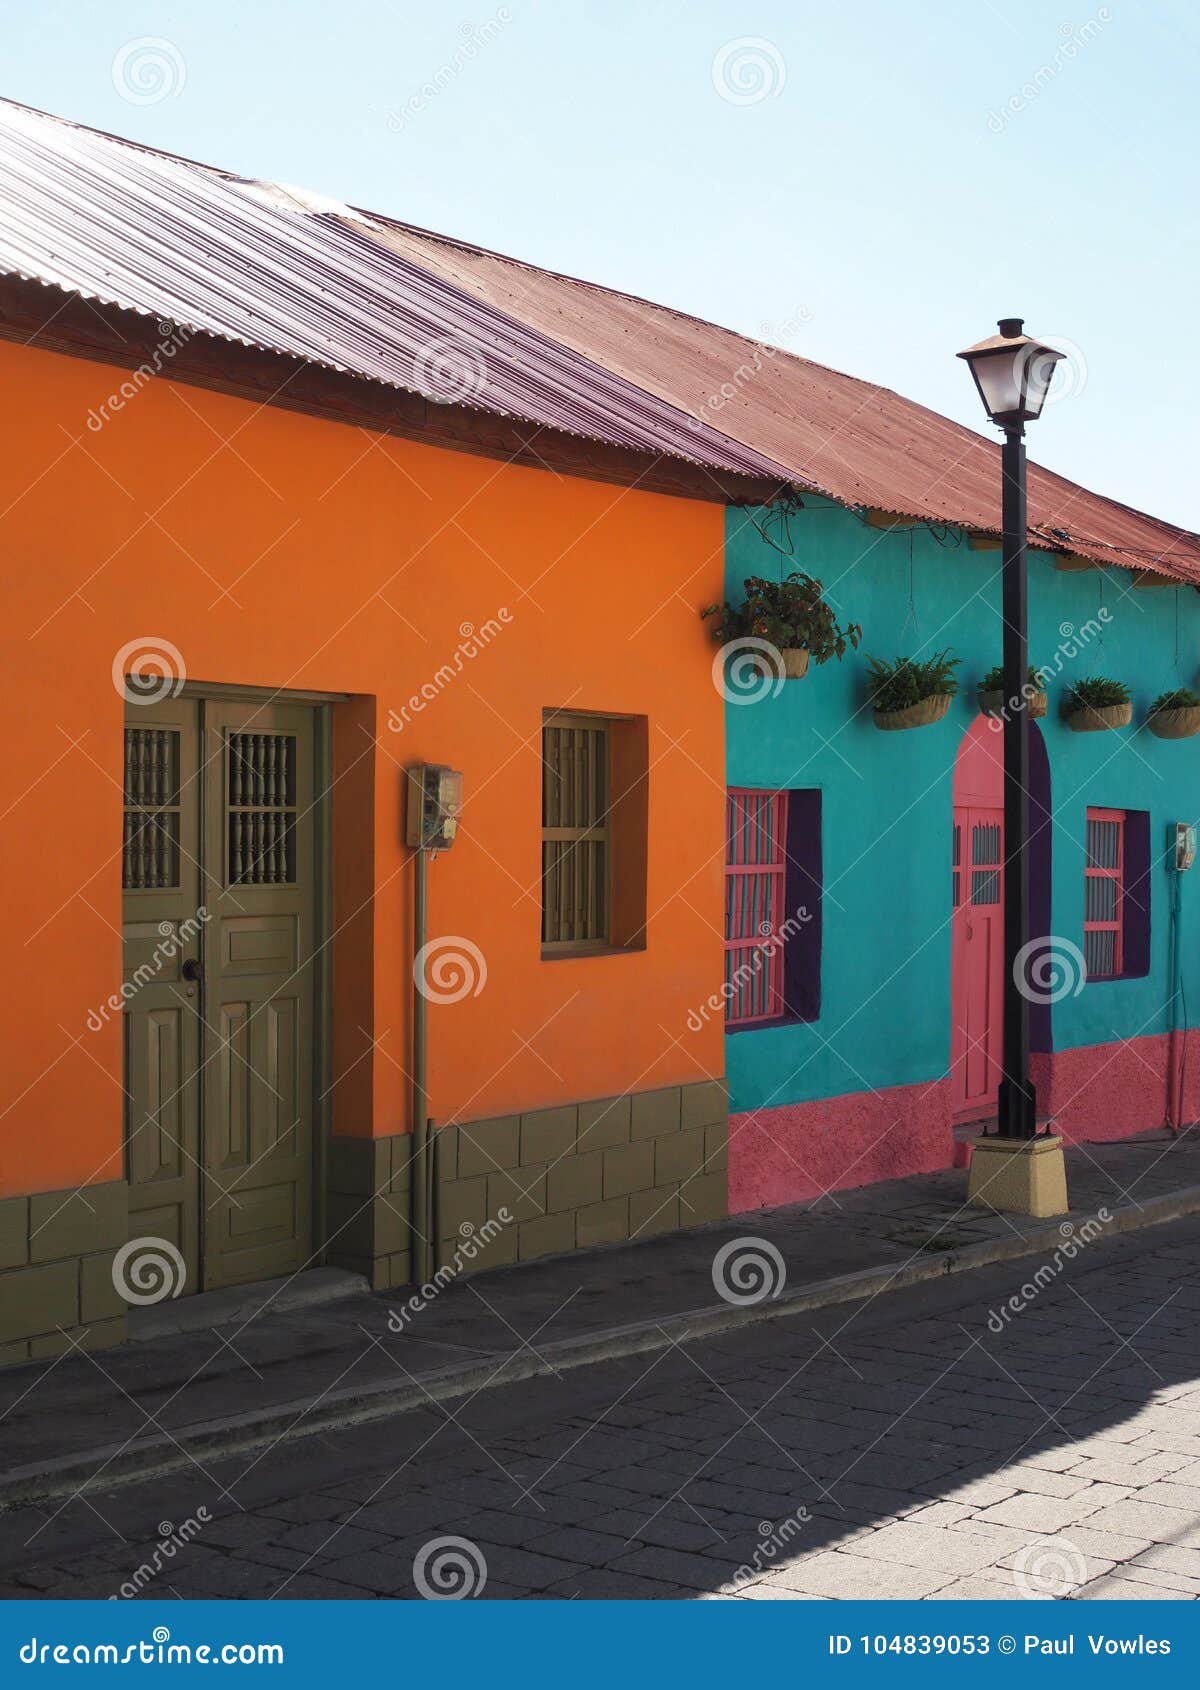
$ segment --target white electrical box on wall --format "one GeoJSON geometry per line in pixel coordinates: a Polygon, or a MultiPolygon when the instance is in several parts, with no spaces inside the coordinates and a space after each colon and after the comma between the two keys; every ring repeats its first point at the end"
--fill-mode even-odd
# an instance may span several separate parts
{"type": "Polygon", "coordinates": [[[421,765],[408,770],[407,843],[416,848],[432,851],[449,850],[456,836],[463,800],[463,777],[461,773],[442,765],[421,765]]]}
{"type": "Polygon", "coordinates": [[[1168,850],[1172,853],[1171,864],[1175,871],[1183,872],[1191,868],[1195,859],[1197,838],[1197,830],[1194,825],[1183,823],[1177,823],[1169,825],[1168,850]]]}

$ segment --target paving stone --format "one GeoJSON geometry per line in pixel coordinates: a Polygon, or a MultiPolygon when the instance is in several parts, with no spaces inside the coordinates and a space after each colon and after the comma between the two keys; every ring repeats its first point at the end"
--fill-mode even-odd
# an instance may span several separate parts
{"type": "MultiPolygon", "coordinates": [[[[451,1523],[444,1522],[435,1530],[427,1528],[422,1535],[425,1540],[437,1535],[460,1535],[474,1540],[477,1536],[486,1537],[488,1541],[513,1546],[521,1546],[559,1527],[561,1523],[544,1512],[519,1513],[515,1511],[495,1510],[473,1510],[451,1523]]],[[[388,1552],[395,1553],[395,1545],[388,1545],[388,1552]]],[[[406,1534],[406,1542],[413,1534],[406,1534]]]]}
{"type": "Polygon", "coordinates": [[[1200,1598],[1200,1578],[1190,1577],[1153,1566],[1141,1566],[1134,1564],[1122,1564],[1113,1571],[1122,1578],[1180,1591],[1200,1598]]]}
{"type": "MultiPolygon", "coordinates": [[[[628,1537],[580,1527],[576,1528],[558,1528],[537,1539],[534,1549],[538,1555],[561,1558],[565,1562],[574,1562],[595,1567],[603,1566],[630,1552],[632,1542],[628,1537]]],[[[633,1547],[639,1546],[634,1539],[633,1547]]]]}
{"type": "Polygon", "coordinates": [[[1084,1490],[1092,1480],[1089,1476],[1048,1471],[1029,1466],[1020,1465],[1004,1469],[1003,1478],[1011,1481],[1019,1492],[1063,1498],[1069,1498],[1084,1490]]]}
{"type": "MultiPolygon", "coordinates": [[[[944,1586],[937,1591],[935,1600],[996,1600],[1011,1601],[1018,1596],[1025,1596],[1030,1593],[1015,1590],[1011,1577],[989,1577],[984,1571],[964,1578],[944,1586]]],[[[1029,1598],[1036,1600],[1054,1600],[1050,1595],[1033,1593],[1029,1598]]]]}
{"type": "Polygon", "coordinates": [[[976,1511],[968,1506],[960,1503],[938,1501],[923,1505],[904,1517],[909,1523],[941,1527],[948,1527],[974,1518],[976,1511]]]}
{"type": "Polygon", "coordinates": [[[952,1581],[953,1574],[942,1571],[927,1570],[841,1551],[828,1551],[806,1557],[771,1573],[765,1581],[821,1596],[848,1600],[915,1599],[933,1595],[952,1581]]]}
{"type": "Polygon", "coordinates": [[[1200,1548],[1187,1548],[1162,1544],[1155,1544],[1144,1547],[1131,1564],[1152,1569],[1159,1569],[1200,1579],[1200,1548]]]}
{"type": "Polygon", "coordinates": [[[697,1593],[688,1586],[670,1584],[663,1580],[615,1572],[610,1567],[580,1572],[544,1589],[541,1594],[545,1599],[580,1600],[676,1600],[693,1598],[697,1593]]]}
{"type": "Polygon", "coordinates": [[[350,1524],[340,1524],[335,1521],[315,1521],[286,1530],[274,1540],[279,1546],[308,1553],[340,1558],[362,1551],[384,1547],[389,1540],[387,1534],[363,1527],[357,1520],[350,1524]]]}
{"type": "Polygon", "coordinates": [[[1154,1542],[1174,1545],[1178,1547],[1200,1547],[1200,1523],[1193,1512],[1132,1499],[1126,1499],[1101,1510],[1089,1518],[1089,1523],[1094,1529],[1147,1539],[1154,1542]]]}
{"type": "Polygon", "coordinates": [[[378,1594],[369,1588],[359,1588],[308,1572],[302,1572],[268,1594],[272,1600],[292,1600],[301,1601],[324,1600],[366,1600],[374,1597],[378,1594]]]}
{"type": "Polygon", "coordinates": [[[609,1563],[612,1571],[658,1579],[694,1590],[711,1590],[724,1582],[728,1576],[712,1559],[704,1555],[658,1546],[647,1545],[609,1563]]]}
{"type": "Polygon", "coordinates": [[[350,1524],[381,1532],[390,1536],[401,1536],[428,1527],[433,1528],[452,1520],[460,1519],[468,1509],[461,1498],[424,1496],[392,1499],[369,1502],[357,1509],[346,1507],[346,1515],[350,1524]]]}
{"type": "Polygon", "coordinates": [[[1154,1480],[1138,1491],[1137,1501],[1187,1509],[1195,1515],[1200,1516],[1200,1486],[1177,1483],[1173,1480],[1154,1480]]]}
{"type": "Polygon", "coordinates": [[[299,1524],[317,1520],[333,1519],[353,1512],[352,1505],[343,1497],[320,1493],[303,1493],[290,1498],[281,1498],[257,1511],[272,1518],[299,1524]]]}
{"type": "Polygon", "coordinates": [[[816,1601],[825,1599],[814,1594],[770,1583],[760,1582],[737,1589],[736,1593],[737,1599],[762,1600],[816,1601]]]}
{"type": "Polygon", "coordinates": [[[702,1522],[699,1518],[684,1519],[665,1513],[654,1516],[632,1508],[611,1511],[596,1517],[591,1523],[595,1530],[660,1547],[688,1551],[702,1552],[722,1543],[719,1527],[702,1522]]]}
{"type": "Polygon", "coordinates": [[[544,1589],[571,1576],[588,1570],[582,1562],[572,1562],[568,1557],[550,1557],[521,1547],[488,1543],[477,1538],[471,1538],[486,1560],[489,1582],[493,1578],[533,1591],[544,1589]]]}
{"type": "Polygon", "coordinates": [[[1125,1601],[1130,1600],[1189,1600],[1193,1599],[1183,1592],[1156,1585],[1137,1582],[1114,1574],[1102,1578],[1091,1584],[1074,1592],[1072,1600],[1085,1600],[1125,1601]]]}
{"type": "Polygon", "coordinates": [[[1024,1493],[1011,1497],[1007,1500],[981,1512],[978,1517],[981,1523],[1006,1525],[1040,1534],[1052,1533],[1082,1518],[1077,1500],[1053,1498],[1024,1493]]]}
{"type": "Polygon", "coordinates": [[[996,1562],[999,1552],[993,1540],[964,1531],[951,1533],[932,1526],[925,1526],[899,1521],[855,1541],[854,1555],[959,1575],[973,1573],[996,1562]]]}

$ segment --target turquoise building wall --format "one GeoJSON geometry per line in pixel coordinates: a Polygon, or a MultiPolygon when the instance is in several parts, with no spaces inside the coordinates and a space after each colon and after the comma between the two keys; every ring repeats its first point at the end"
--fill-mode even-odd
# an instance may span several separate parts
{"type": "MultiPolygon", "coordinates": [[[[726,597],[740,602],[749,575],[779,579],[795,567],[820,578],[839,619],[863,625],[862,648],[783,685],[777,696],[726,706],[727,773],[730,786],[821,789],[824,872],[820,1019],[726,1035],[733,1115],[932,1082],[947,1074],[949,1064],[951,940],[950,839],[955,758],[963,735],[977,717],[976,682],[1001,656],[999,551],[973,550],[958,529],[878,529],[842,506],[808,495],[798,512],[731,509],[727,517],[726,597]],[[960,691],[943,722],[899,734],[878,731],[865,697],[866,657],[927,656],[947,645],[960,658],[960,691]]],[[[1161,1037],[1170,1026],[1167,824],[1200,814],[1200,741],[1157,740],[1144,726],[1148,705],[1161,691],[1196,684],[1200,647],[1200,596],[1193,588],[1136,589],[1126,568],[1063,572],[1048,553],[1030,552],[1030,662],[1061,671],[1050,684],[1050,709],[1040,724],[1049,757],[1053,817],[1051,932],[1082,945],[1085,811],[1090,804],[1149,811],[1152,897],[1150,968],[1146,978],[1090,983],[1052,1006],[1054,1051],[1161,1037]],[[1133,726],[1113,732],[1074,734],[1059,717],[1060,698],[1072,680],[1095,673],[1122,679],[1134,693],[1133,726]]],[[[1182,883],[1181,943],[1186,999],[1193,1016],[1200,1007],[1200,865],[1182,883]]]]}

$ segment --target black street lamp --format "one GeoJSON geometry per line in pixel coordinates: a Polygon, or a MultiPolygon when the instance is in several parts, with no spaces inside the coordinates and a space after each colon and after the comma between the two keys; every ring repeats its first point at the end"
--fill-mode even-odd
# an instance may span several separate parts
{"type": "Polygon", "coordinates": [[[1029,719],[1026,684],[1028,660],[1027,619],[1025,424],[1040,415],[1060,353],[1024,334],[1021,319],[1001,319],[999,333],[958,354],[967,361],[990,420],[1002,429],[1002,584],[1004,708],[1004,928],[1003,1071],[998,1100],[998,1133],[1002,1139],[1033,1140],[1037,1129],[1036,1093],[1029,1074],[1029,1002],[1019,976],[1029,935],[1029,719]]]}

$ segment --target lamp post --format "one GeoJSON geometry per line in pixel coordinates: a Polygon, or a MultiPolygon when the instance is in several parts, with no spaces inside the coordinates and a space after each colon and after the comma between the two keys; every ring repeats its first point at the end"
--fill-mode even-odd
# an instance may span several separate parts
{"type": "Polygon", "coordinates": [[[1003,725],[1004,863],[1004,926],[1003,1071],[998,1100],[998,1134],[1001,1140],[1030,1141],[1037,1137],[1037,1107],[1029,1060],[1029,1004],[1020,975],[1029,933],[1029,719],[1026,684],[1028,662],[1027,619],[1025,425],[1040,415],[1060,353],[1023,333],[1022,320],[1009,317],[998,322],[999,333],[958,354],[967,362],[990,420],[1004,432],[1001,454],[1002,495],[1002,584],[1004,707],[1003,725]]]}

